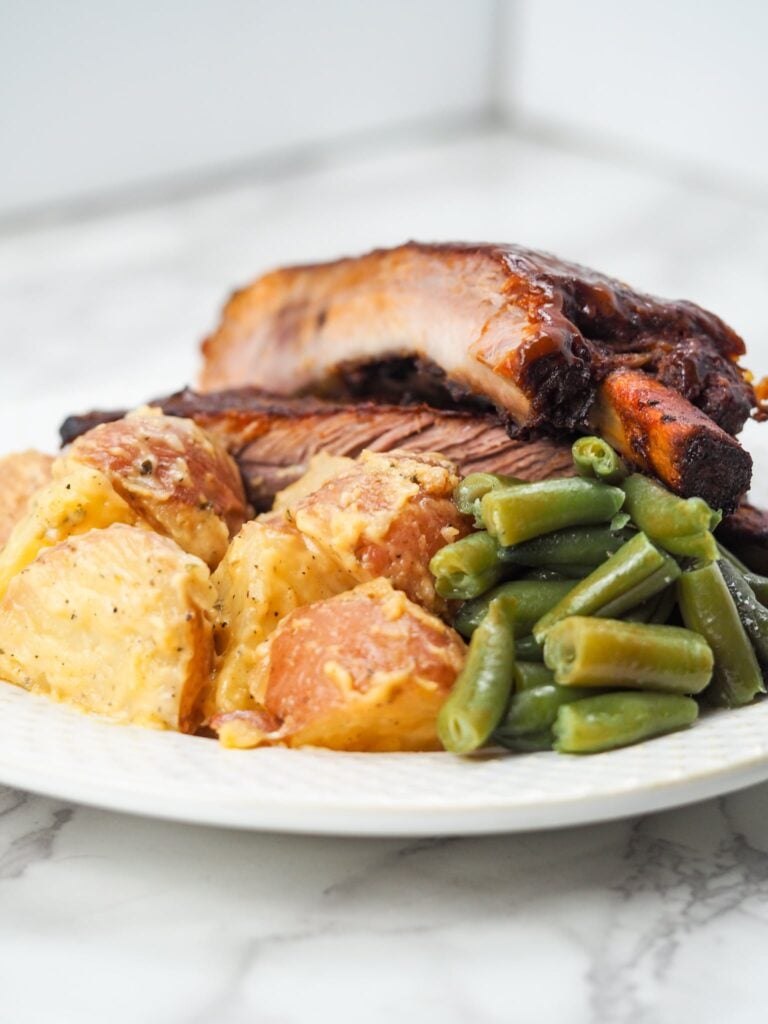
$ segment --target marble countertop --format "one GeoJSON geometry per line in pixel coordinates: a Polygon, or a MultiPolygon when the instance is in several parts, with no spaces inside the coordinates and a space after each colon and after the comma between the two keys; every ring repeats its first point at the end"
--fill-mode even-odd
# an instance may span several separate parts
{"type": "MultiPolygon", "coordinates": [[[[71,806],[7,789],[0,791],[0,1019],[11,1022],[186,1024],[425,1021],[536,1024],[673,1024],[690,1019],[750,1024],[765,1015],[758,956],[768,936],[768,784],[688,808],[626,821],[553,832],[475,839],[357,840],[250,834],[177,825],[71,806]]],[[[164,202],[17,226],[0,237],[0,426],[8,448],[29,444],[53,448],[57,421],[74,409],[134,403],[194,378],[197,341],[212,324],[226,292],[276,262],[320,258],[412,237],[509,239],[547,248],[608,270],[652,291],[689,297],[715,309],[748,338],[754,370],[768,374],[768,212],[724,187],[715,193],[694,180],[616,165],[532,141],[494,135],[399,146],[379,155],[358,154],[192,196],[168,196],[164,202]]]]}

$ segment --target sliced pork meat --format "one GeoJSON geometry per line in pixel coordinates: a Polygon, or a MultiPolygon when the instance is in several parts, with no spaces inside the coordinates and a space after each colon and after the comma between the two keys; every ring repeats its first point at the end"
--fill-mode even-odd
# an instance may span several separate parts
{"type": "Polygon", "coordinates": [[[225,308],[220,325],[204,344],[205,363],[200,382],[204,390],[251,384],[285,395],[308,393],[348,399],[427,400],[431,405],[493,408],[514,432],[534,428],[557,432],[595,430],[610,437],[633,463],[683,494],[699,494],[716,507],[733,508],[750,483],[751,459],[730,435],[740,430],[756,399],[738,360],[745,350],[742,339],[716,316],[688,302],[664,301],[644,295],[615,280],[549,255],[509,245],[409,244],[351,259],[274,271],[234,295],[225,308]],[[654,382],[651,408],[660,410],[652,432],[648,429],[647,381],[654,382]],[[710,459],[720,466],[715,478],[705,470],[710,459]]]}
{"type": "MultiPolygon", "coordinates": [[[[457,464],[462,475],[479,470],[509,473],[531,481],[573,473],[569,443],[548,438],[525,441],[510,437],[495,415],[433,409],[427,406],[403,407],[362,403],[348,406],[309,398],[287,399],[267,395],[249,388],[201,395],[189,390],[151,402],[168,415],[190,418],[219,438],[239,464],[251,503],[259,512],[271,507],[275,494],[303,474],[312,455],[320,451],[354,458],[365,449],[380,452],[402,449],[417,453],[438,452],[457,464]]],[[[68,443],[97,424],[125,416],[125,410],[68,417],[61,429],[62,441],[68,443]]]]}

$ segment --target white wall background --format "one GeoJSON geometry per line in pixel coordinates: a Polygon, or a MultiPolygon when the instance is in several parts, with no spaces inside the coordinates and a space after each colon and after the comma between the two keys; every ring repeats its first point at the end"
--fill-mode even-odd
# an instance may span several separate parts
{"type": "Polygon", "coordinates": [[[605,0],[289,0],[0,0],[0,215],[157,191],[316,155],[337,144],[407,127],[461,130],[495,121],[514,131],[538,132],[582,148],[612,147],[636,159],[672,162],[707,177],[732,182],[768,200],[768,63],[764,54],[768,30],[768,5],[762,0],[646,0],[629,4],[605,0]]]}
{"type": "Polygon", "coordinates": [[[497,6],[495,0],[276,0],[0,0],[0,213],[204,176],[284,155],[305,155],[312,147],[397,126],[481,120],[489,106],[497,6]]]}
{"type": "Polygon", "coordinates": [[[672,162],[720,180],[738,182],[768,199],[768,4],[763,0],[649,0],[630,2],[611,0],[526,0],[515,5],[513,17],[506,19],[500,83],[501,103],[506,113],[522,127],[547,128],[551,134],[581,145],[616,145],[630,157],[672,162]]]}

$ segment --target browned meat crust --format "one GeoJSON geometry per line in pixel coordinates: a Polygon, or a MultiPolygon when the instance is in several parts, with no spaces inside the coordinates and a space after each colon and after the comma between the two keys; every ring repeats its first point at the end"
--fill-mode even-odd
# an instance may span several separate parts
{"type": "Polygon", "coordinates": [[[755,572],[768,574],[768,512],[756,508],[744,502],[732,515],[725,518],[717,531],[717,538],[755,572]]]}
{"type": "MultiPolygon", "coordinates": [[[[324,396],[426,401],[435,406],[486,404],[521,429],[581,430],[620,418],[634,438],[644,430],[644,418],[630,405],[610,405],[629,396],[627,387],[611,395],[599,386],[612,371],[640,371],[678,397],[675,421],[691,420],[687,439],[701,441],[702,410],[710,424],[706,441],[697,446],[719,459],[722,450],[738,461],[725,435],[740,430],[756,398],[737,360],[745,352],[742,339],[716,316],[688,302],[655,299],[594,271],[519,246],[410,243],[395,249],[376,251],[362,257],[274,271],[234,295],[225,308],[220,325],[204,344],[205,363],[200,382],[205,390],[251,384],[282,394],[316,393],[324,396]]],[[[703,494],[696,475],[679,465],[655,470],[669,486],[733,508],[750,468],[746,456],[732,482],[703,494]]],[[[668,466],[670,457],[687,457],[688,447],[665,440],[666,454],[639,462],[668,466]]],[[[667,431],[663,421],[644,445],[647,455],[667,431]]],[[[627,447],[623,453],[637,462],[636,448],[627,447]]]]}
{"type": "MultiPolygon", "coordinates": [[[[462,474],[480,470],[510,473],[532,481],[573,472],[569,444],[544,437],[526,442],[511,438],[495,416],[434,409],[424,405],[406,408],[368,403],[346,406],[310,398],[285,399],[247,388],[201,395],[189,390],[152,402],[168,415],[189,417],[219,437],[240,465],[250,501],[258,511],[270,508],[275,493],[303,474],[310,456],[321,450],[332,454],[356,457],[362,450],[387,451],[399,448],[416,452],[437,451],[456,462],[462,474]]],[[[98,424],[124,415],[124,411],[68,417],[61,429],[62,442],[67,443],[98,424]]]]}
{"type": "Polygon", "coordinates": [[[732,437],[716,426],[711,419],[676,393],[643,372],[625,370],[612,372],[601,384],[596,409],[600,410],[596,425],[599,433],[620,450],[629,454],[639,468],[658,477],[674,490],[685,495],[699,494],[714,508],[730,512],[751,484],[752,458],[732,437]]]}

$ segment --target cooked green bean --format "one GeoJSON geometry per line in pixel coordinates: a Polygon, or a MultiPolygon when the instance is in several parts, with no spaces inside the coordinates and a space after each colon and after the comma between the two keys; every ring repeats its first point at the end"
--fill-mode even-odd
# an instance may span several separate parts
{"type": "Polygon", "coordinates": [[[561,582],[568,578],[560,572],[552,569],[543,567],[541,568],[533,568],[526,570],[520,578],[524,580],[547,582],[561,582]]]}
{"type": "Polygon", "coordinates": [[[764,670],[768,667],[768,610],[757,599],[745,576],[727,561],[721,560],[719,564],[723,577],[736,606],[741,622],[751,641],[758,661],[764,670]]]}
{"type": "Polygon", "coordinates": [[[506,746],[506,741],[526,735],[542,733],[554,724],[559,708],[565,704],[594,695],[594,691],[575,687],[566,687],[551,684],[540,686],[513,694],[507,712],[494,733],[494,740],[506,746]]]}
{"type": "Polygon", "coordinates": [[[661,593],[660,597],[657,595],[658,602],[649,622],[657,624],[666,624],[668,621],[675,607],[676,601],[676,592],[674,587],[670,586],[661,593]]]}
{"type": "MultiPolygon", "coordinates": [[[[599,615],[605,606],[613,609],[630,595],[636,594],[641,585],[660,571],[672,572],[668,562],[668,557],[652,544],[644,533],[638,533],[592,573],[580,582],[534,625],[532,632],[539,642],[543,642],[547,632],[558,621],[572,615],[599,615]]],[[[633,601],[635,605],[650,597],[649,592],[633,601]]],[[[666,586],[660,578],[657,591],[666,586]]],[[[628,603],[624,610],[634,606],[628,603]]]]}
{"type": "Polygon", "coordinates": [[[667,590],[663,590],[627,611],[621,616],[627,623],[654,623],[658,626],[663,626],[668,620],[675,605],[675,587],[668,587],[667,590]]]}
{"type": "Polygon", "coordinates": [[[661,545],[671,552],[674,546],[674,554],[680,558],[690,558],[702,562],[711,561],[717,558],[717,549],[712,532],[703,532],[667,541],[665,545],[661,545]]]}
{"type": "Polygon", "coordinates": [[[491,602],[482,623],[474,632],[465,663],[448,698],[438,714],[437,733],[445,749],[457,753],[468,753],[482,746],[491,735],[506,711],[513,682],[515,658],[514,623],[515,599],[501,596],[491,602]]]}
{"type": "Polygon", "coordinates": [[[675,592],[673,587],[668,587],[662,591],[626,612],[622,617],[625,621],[641,623],[650,623],[663,624],[667,622],[675,603],[675,592]]]}
{"type": "Polygon", "coordinates": [[[556,683],[565,686],[613,686],[689,694],[700,693],[711,681],[714,661],[712,651],[702,636],[690,630],[675,626],[642,624],[604,618],[574,616],[562,620],[548,631],[544,647],[544,662],[554,673],[556,683]]]}
{"type": "Polygon", "coordinates": [[[678,603],[686,626],[699,633],[707,640],[714,654],[715,664],[713,680],[705,695],[714,704],[732,707],[748,704],[764,689],[762,675],[753,649],[717,562],[712,562],[702,567],[683,573],[677,582],[678,603]]]}
{"type": "Polygon", "coordinates": [[[496,742],[507,750],[518,753],[533,753],[542,751],[551,750],[553,741],[552,729],[548,728],[537,733],[532,733],[516,736],[507,736],[497,738],[496,742]]]}
{"type": "Polygon", "coordinates": [[[519,660],[519,643],[516,647],[516,662],[514,676],[514,693],[554,684],[554,673],[542,663],[519,660]]]}
{"type": "Polygon", "coordinates": [[[664,563],[658,570],[641,582],[601,608],[598,614],[602,617],[621,617],[628,611],[667,588],[676,581],[681,572],[679,565],[672,556],[663,553],[664,563]]]}
{"type": "Polygon", "coordinates": [[[741,573],[746,574],[750,571],[743,561],[741,561],[738,557],[716,540],[716,544],[718,549],[720,561],[726,560],[741,572],[741,573]]]}
{"type": "Polygon", "coordinates": [[[527,662],[543,662],[543,646],[539,644],[532,635],[528,635],[516,640],[516,657],[527,662]]]}
{"type": "Polygon", "coordinates": [[[594,436],[586,436],[578,439],[572,446],[572,455],[575,467],[580,476],[594,478],[610,484],[620,483],[627,475],[628,471],[625,463],[612,447],[601,438],[594,436]]]}
{"type": "Polygon", "coordinates": [[[757,574],[750,571],[747,575],[746,578],[755,595],[762,605],[768,606],[768,577],[757,574]]]}
{"type": "Polygon", "coordinates": [[[489,592],[462,605],[454,617],[453,625],[464,637],[470,637],[482,621],[492,600],[499,596],[513,597],[516,601],[516,609],[514,625],[515,635],[519,637],[529,634],[535,622],[573,588],[574,582],[569,580],[561,582],[549,581],[515,580],[502,584],[489,592]]]}
{"type": "Polygon", "coordinates": [[[499,559],[520,566],[542,567],[570,565],[595,567],[615,552],[634,535],[634,531],[626,530],[615,532],[607,525],[573,527],[544,535],[518,545],[499,548],[499,559]]]}
{"type": "Polygon", "coordinates": [[[718,542],[716,543],[721,560],[726,560],[742,573],[760,603],[765,606],[768,606],[768,578],[759,574],[752,572],[740,559],[718,542]]]}
{"type": "Polygon", "coordinates": [[[630,744],[689,726],[697,719],[698,705],[692,698],[675,694],[628,692],[619,692],[590,697],[565,705],[559,709],[553,728],[555,749],[562,753],[584,754],[601,752],[630,744]]]}
{"type": "Polygon", "coordinates": [[[504,487],[508,487],[523,482],[516,477],[482,472],[470,474],[463,478],[457,487],[454,494],[454,500],[460,512],[464,514],[479,517],[479,502],[486,493],[504,487]]]}
{"type": "Polygon", "coordinates": [[[559,575],[567,579],[574,580],[579,580],[589,575],[596,568],[596,564],[576,564],[578,563],[566,564],[562,563],[550,567],[559,575]]]}
{"type": "Polygon", "coordinates": [[[484,530],[469,535],[440,549],[431,559],[429,567],[435,579],[435,589],[439,595],[447,599],[466,600],[476,597],[492,587],[510,571],[498,560],[498,543],[484,530]]]}
{"type": "Polygon", "coordinates": [[[585,525],[609,521],[620,508],[624,500],[624,493],[619,489],[596,481],[579,478],[564,478],[517,485],[487,492],[481,500],[481,513],[483,522],[490,533],[504,546],[522,543],[542,534],[578,525],[585,525]]]}
{"type": "Polygon", "coordinates": [[[629,513],[634,522],[652,541],[671,553],[682,556],[711,560],[717,557],[715,542],[711,532],[721,520],[721,513],[715,511],[700,497],[684,499],[673,494],[657,482],[640,474],[632,474],[621,484],[626,495],[624,510],[629,513]]]}

